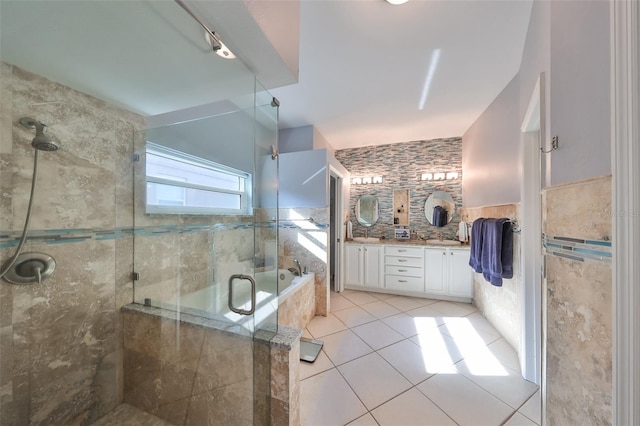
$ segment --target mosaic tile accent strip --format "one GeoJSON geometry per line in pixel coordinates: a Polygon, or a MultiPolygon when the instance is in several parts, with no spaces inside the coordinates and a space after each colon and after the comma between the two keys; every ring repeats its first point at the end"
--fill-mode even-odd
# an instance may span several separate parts
{"type": "MultiPolygon", "coordinates": [[[[93,229],[83,228],[67,229],[33,230],[28,232],[26,243],[51,244],[58,244],[75,243],[90,240],[116,240],[130,237],[134,234],[149,237],[213,231],[225,231],[242,229],[265,228],[275,228],[275,222],[249,223],[203,224],[171,225],[140,227],[125,227],[110,229],[93,229]]],[[[0,248],[11,248],[17,246],[22,235],[22,231],[0,231],[0,248]]],[[[294,220],[279,222],[279,228],[299,228],[308,229],[309,224],[319,229],[326,229],[330,225],[326,223],[311,222],[307,220],[294,220]]]]}
{"type": "Polygon", "coordinates": [[[543,253],[546,254],[561,257],[581,262],[594,262],[610,264],[612,258],[611,245],[611,241],[595,240],[590,240],[571,237],[557,236],[546,236],[544,233],[542,237],[543,253]]]}
{"type": "MultiPolygon", "coordinates": [[[[271,228],[275,227],[275,223],[228,223],[222,224],[172,225],[116,228],[112,229],[89,229],[85,228],[65,229],[50,229],[29,231],[27,238],[27,243],[38,244],[55,244],[78,243],[89,240],[101,241],[106,240],[117,240],[130,237],[134,234],[147,237],[153,237],[165,235],[192,234],[197,232],[228,231],[239,229],[266,228],[271,228]]],[[[9,248],[17,246],[22,235],[22,231],[0,231],[0,248],[9,248]]]]}

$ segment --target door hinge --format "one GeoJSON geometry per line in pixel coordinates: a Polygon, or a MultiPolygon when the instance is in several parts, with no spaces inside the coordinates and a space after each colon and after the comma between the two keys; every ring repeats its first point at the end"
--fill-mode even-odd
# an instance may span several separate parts
{"type": "Polygon", "coordinates": [[[138,154],[133,154],[132,156],[132,160],[133,162],[137,162],[140,161],[140,155],[138,154]]]}
{"type": "Polygon", "coordinates": [[[132,272],[131,275],[131,279],[134,281],[138,281],[140,278],[140,274],[136,272],[132,272]]]}

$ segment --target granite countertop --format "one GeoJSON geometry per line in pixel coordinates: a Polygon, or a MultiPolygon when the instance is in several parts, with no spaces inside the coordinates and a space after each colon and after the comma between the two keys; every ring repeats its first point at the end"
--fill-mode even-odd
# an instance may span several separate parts
{"type": "MultiPolygon", "coordinates": [[[[381,239],[378,241],[370,242],[354,241],[350,239],[346,239],[346,243],[357,244],[363,244],[386,245],[399,245],[416,246],[439,247],[462,248],[468,248],[470,247],[469,243],[459,244],[456,245],[452,244],[445,244],[433,242],[427,242],[430,240],[409,240],[387,239],[381,239]]],[[[446,242],[450,241],[452,243],[456,240],[443,240],[446,242]]]]}

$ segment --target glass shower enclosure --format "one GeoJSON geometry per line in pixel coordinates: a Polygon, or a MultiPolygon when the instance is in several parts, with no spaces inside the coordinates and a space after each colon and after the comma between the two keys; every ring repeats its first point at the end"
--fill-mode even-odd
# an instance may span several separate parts
{"type": "MultiPolygon", "coordinates": [[[[176,388],[159,392],[153,401],[140,401],[138,396],[148,378],[136,383],[136,368],[127,371],[127,363],[136,365],[152,354],[126,351],[125,353],[125,400],[170,421],[175,414],[174,406],[181,407],[181,418],[195,424],[268,424],[269,370],[268,340],[277,332],[278,291],[277,286],[278,242],[277,237],[277,135],[278,103],[248,74],[247,83],[253,93],[214,106],[215,114],[147,129],[134,135],[134,302],[160,318],[151,327],[158,339],[160,368],[155,379],[166,384],[180,383],[176,388]],[[173,413],[163,417],[163,409],[173,413]]],[[[137,340],[137,334],[125,332],[125,349],[129,339],[137,340]]],[[[129,346],[140,348],[140,342],[131,341],[129,346]]]]}

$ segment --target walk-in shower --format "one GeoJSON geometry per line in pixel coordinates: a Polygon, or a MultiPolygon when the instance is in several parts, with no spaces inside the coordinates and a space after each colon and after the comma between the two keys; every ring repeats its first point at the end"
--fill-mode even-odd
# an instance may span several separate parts
{"type": "Polygon", "coordinates": [[[53,274],[56,264],[54,258],[46,254],[34,252],[22,253],[23,246],[26,240],[31,216],[32,208],[35,196],[38,164],[38,155],[39,151],[56,151],[60,148],[58,142],[52,137],[46,133],[47,125],[30,117],[24,117],[19,120],[19,124],[26,128],[35,130],[36,134],[32,141],[32,145],[35,149],[33,170],[30,196],[22,234],[15,254],[6,261],[0,271],[0,277],[6,281],[15,284],[29,284],[40,283],[45,279],[53,274]]]}

